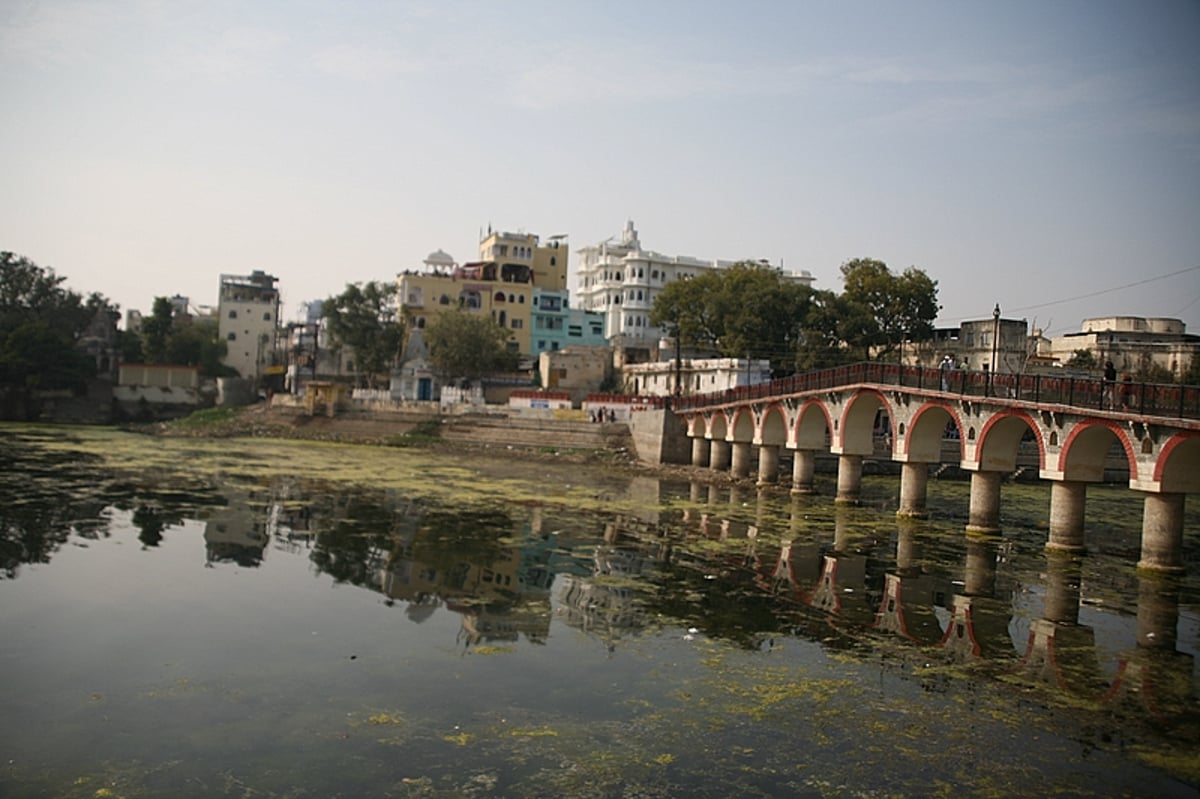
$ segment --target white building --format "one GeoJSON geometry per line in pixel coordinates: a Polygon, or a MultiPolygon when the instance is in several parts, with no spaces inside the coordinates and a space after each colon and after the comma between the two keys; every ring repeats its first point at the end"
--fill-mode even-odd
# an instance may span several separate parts
{"type": "Polygon", "coordinates": [[[241,377],[255,381],[263,375],[265,366],[271,365],[276,346],[279,315],[280,294],[275,285],[277,278],[256,270],[247,276],[221,274],[218,310],[219,335],[226,343],[228,351],[222,363],[237,370],[241,377]]]}
{"type": "MultiPolygon", "coordinates": [[[[660,290],[673,280],[696,276],[708,271],[733,266],[733,261],[703,260],[685,256],[668,256],[643,249],[633,222],[628,220],[618,242],[607,240],[578,251],[576,307],[605,315],[604,336],[611,341],[617,340],[625,344],[654,344],[668,332],[650,325],[650,311],[660,290]]],[[[798,273],[785,273],[785,278],[809,285],[814,281],[810,272],[804,271],[798,273]]]]}
{"type": "Polygon", "coordinates": [[[1146,372],[1155,366],[1167,371],[1177,379],[1188,370],[1193,359],[1200,356],[1200,336],[1186,333],[1185,322],[1172,318],[1149,318],[1129,316],[1114,316],[1084,319],[1079,332],[1070,333],[1052,339],[1052,353],[1060,363],[1067,363],[1078,350],[1090,352],[1098,364],[1111,360],[1119,373],[1146,372]]]}
{"type": "MultiPolygon", "coordinates": [[[[734,388],[770,382],[771,377],[770,361],[727,358],[712,358],[708,359],[682,359],[678,365],[678,373],[681,395],[714,393],[734,388]]],[[[670,396],[675,393],[677,366],[674,360],[658,361],[626,365],[622,369],[622,376],[626,389],[635,395],[670,396]]]]}

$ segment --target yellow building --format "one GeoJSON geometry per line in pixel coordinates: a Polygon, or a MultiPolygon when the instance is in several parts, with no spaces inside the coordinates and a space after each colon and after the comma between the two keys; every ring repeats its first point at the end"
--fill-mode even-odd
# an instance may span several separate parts
{"type": "Polygon", "coordinates": [[[531,317],[534,287],[545,289],[566,289],[568,246],[564,236],[552,236],[545,245],[533,234],[490,231],[479,243],[479,261],[460,264],[440,249],[425,259],[423,271],[407,271],[398,275],[399,299],[405,317],[413,327],[424,328],[430,319],[438,313],[459,307],[488,316],[509,332],[509,348],[524,355],[533,355],[531,317]]]}

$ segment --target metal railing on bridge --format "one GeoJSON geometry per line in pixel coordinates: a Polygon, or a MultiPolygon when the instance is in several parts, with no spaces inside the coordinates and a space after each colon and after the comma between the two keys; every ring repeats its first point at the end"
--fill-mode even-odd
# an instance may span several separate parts
{"type": "Polygon", "coordinates": [[[687,410],[862,384],[893,386],[964,396],[997,398],[1085,409],[1121,412],[1142,416],[1200,419],[1200,386],[1120,381],[1041,374],[1014,374],[898,365],[875,362],[865,362],[803,373],[765,383],[713,393],[672,398],[675,410],[687,410]]]}

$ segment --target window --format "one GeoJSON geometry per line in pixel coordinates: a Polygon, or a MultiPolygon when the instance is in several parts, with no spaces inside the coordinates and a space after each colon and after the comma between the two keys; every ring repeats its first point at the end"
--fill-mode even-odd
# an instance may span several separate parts
{"type": "Polygon", "coordinates": [[[237,317],[237,311],[235,310],[230,310],[228,314],[228,318],[232,319],[236,319],[237,317]]]}
{"type": "Polygon", "coordinates": [[[511,320],[511,329],[523,329],[523,319],[515,318],[511,320]]]}
{"type": "Polygon", "coordinates": [[[518,304],[524,304],[525,300],[525,296],[523,294],[519,294],[518,297],[518,304]]]}
{"type": "Polygon", "coordinates": [[[550,265],[552,266],[556,266],[556,256],[551,256],[550,261],[550,265]]]}
{"type": "Polygon", "coordinates": [[[494,299],[495,302],[500,303],[506,302],[506,295],[502,292],[496,292],[494,299]]]}
{"type": "Polygon", "coordinates": [[[266,321],[271,321],[271,313],[266,311],[263,315],[263,320],[266,321]]]}
{"type": "Polygon", "coordinates": [[[449,305],[451,301],[449,296],[445,294],[442,294],[438,302],[442,305],[449,305]]]}
{"type": "Polygon", "coordinates": [[[231,332],[227,334],[227,340],[230,341],[235,341],[236,339],[236,334],[235,332],[231,332]]]}

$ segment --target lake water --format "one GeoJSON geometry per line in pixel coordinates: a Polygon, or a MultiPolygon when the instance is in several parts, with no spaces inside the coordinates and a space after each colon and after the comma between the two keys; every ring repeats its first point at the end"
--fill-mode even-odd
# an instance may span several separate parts
{"type": "Polygon", "coordinates": [[[1196,692],[1200,643],[1200,556],[1195,497],[1189,503],[1183,578],[1156,578],[1136,572],[1141,502],[1127,489],[1090,487],[1086,557],[1071,559],[1045,554],[1046,486],[1009,484],[1003,488],[1003,536],[966,536],[967,483],[930,481],[931,521],[900,523],[894,515],[898,478],[867,478],[862,508],[834,508],[832,474],[815,497],[652,478],[505,454],[461,457],[409,449],[250,440],[155,439],[100,429],[0,427],[0,797],[588,797],[1195,796],[1200,779],[1200,707],[1196,692]]]}

